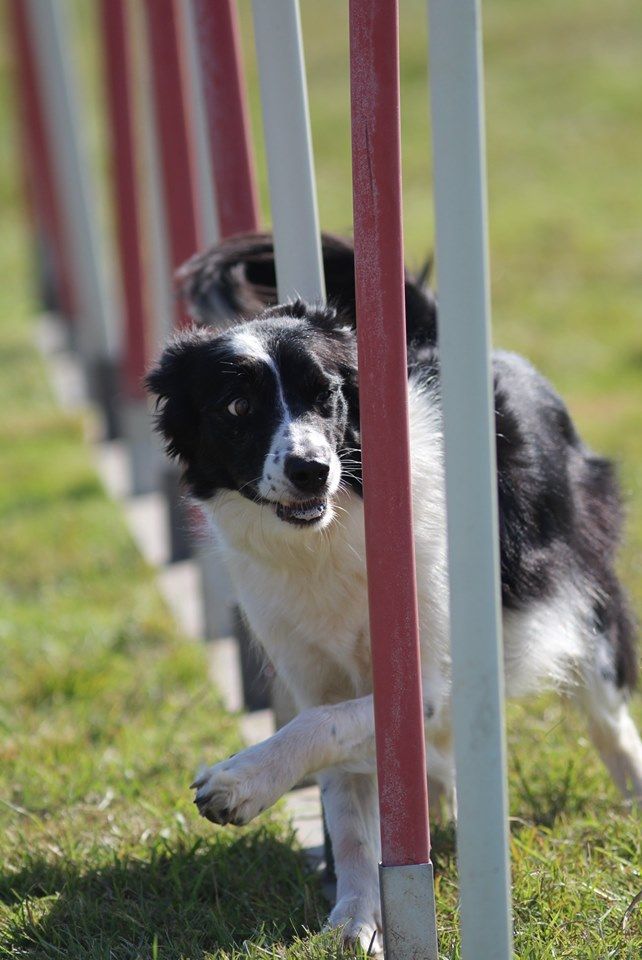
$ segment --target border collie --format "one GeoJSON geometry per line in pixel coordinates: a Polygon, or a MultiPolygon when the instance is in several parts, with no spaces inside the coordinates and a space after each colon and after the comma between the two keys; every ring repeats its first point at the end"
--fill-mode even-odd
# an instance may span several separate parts
{"type": "MultiPolygon", "coordinates": [[[[199,811],[214,823],[244,825],[310,773],[318,776],[336,862],[337,902],[328,920],[348,941],[382,948],[378,881],[379,839],[362,495],[353,249],[347,242],[326,235],[323,246],[329,307],[295,302],[277,305],[272,241],[268,235],[237,237],[190,261],[181,277],[196,325],[173,338],[147,380],[148,389],[158,398],[157,423],[170,455],[181,462],[188,491],[207,509],[249,625],[297,702],[298,716],[269,739],[201,772],[194,785],[199,811]]],[[[612,464],[591,452],[580,439],[564,405],[547,381],[519,356],[499,351],[493,354],[506,689],[510,697],[554,686],[574,699],[587,716],[590,735],[618,787],[625,795],[642,796],[642,744],[626,706],[636,679],[633,620],[613,565],[621,527],[621,508],[612,464]]],[[[413,497],[426,740],[431,787],[455,803],[455,787],[451,737],[445,508],[436,305],[422,281],[405,276],[413,497]]]]}

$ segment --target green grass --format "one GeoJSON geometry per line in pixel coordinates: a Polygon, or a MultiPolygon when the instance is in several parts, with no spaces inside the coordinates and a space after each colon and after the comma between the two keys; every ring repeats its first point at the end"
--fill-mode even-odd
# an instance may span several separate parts
{"type": "MultiPolygon", "coordinates": [[[[203,651],[180,637],[156,592],[152,574],[135,551],[117,507],[106,499],[90,464],[80,419],[56,410],[33,344],[35,302],[30,287],[28,238],[18,186],[15,120],[9,87],[6,43],[0,46],[0,196],[3,214],[0,235],[0,524],[0,958],[120,960],[292,957],[316,960],[339,953],[335,937],[319,932],[326,907],[278,811],[243,831],[211,827],[195,815],[187,785],[195,765],[238,749],[239,730],[207,683],[203,651]]],[[[485,21],[494,333],[496,343],[527,353],[564,394],[585,438],[619,460],[629,507],[628,536],[621,567],[639,614],[642,610],[642,225],[642,60],[639,55],[642,9],[637,2],[486,0],[485,21]]],[[[583,724],[567,704],[546,698],[508,707],[511,837],[517,958],[639,958],[642,948],[642,906],[626,911],[642,887],[642,822],[619,799],[587,740],[583,724]]],[[[329,229],[350,231],[351,215],[345,3],[304,0],[303,9],[322,222],[329,229]]],[[[409,262],[418,264],[433,245],[430,141],[426,89],[424,3],[402,0],[402,48],[407,250],[409,262]]],[[[454,831],[441,828],[433,836],[442,957],[458,957],[454,831]]],[[[260,128],[247,0],[241,0],[257,146],[260,128]]],[[[88,0],[75,0],[82,38],[92,22],[88,0]]],[[[100,161],[101,128],[94,110],[91,132],[100,161]]],[[[87,42],[81,62],[91,71],[93,47],[87,42]]],[[[262,191],[265,199],[265,165],[259,150],[262,191]]]]}

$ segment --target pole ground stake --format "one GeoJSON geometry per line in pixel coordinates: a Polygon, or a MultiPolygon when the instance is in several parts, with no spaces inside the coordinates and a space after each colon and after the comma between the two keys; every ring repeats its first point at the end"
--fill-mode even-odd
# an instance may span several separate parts
{"type": "Polygon", "coordinates": [[[432,863],[389,866],[380,865],[379,872],[382,907],[384,918],[384,949],[387,960],[438,960],[433,868],[432,863]]]}

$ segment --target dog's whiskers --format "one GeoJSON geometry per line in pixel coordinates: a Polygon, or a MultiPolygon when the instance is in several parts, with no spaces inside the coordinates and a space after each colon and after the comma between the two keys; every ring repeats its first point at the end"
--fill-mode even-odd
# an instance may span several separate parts
{"type": "Polygon", "coordinates": [[[246,487],[256,484],[261,481],[261,476],[252,479],[243,484],[237,489],[240,494],[246,487]]]}

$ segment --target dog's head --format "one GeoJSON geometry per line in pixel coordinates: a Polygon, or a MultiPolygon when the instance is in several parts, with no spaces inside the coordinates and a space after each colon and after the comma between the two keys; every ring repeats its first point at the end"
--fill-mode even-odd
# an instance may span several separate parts
{"type": "Polygon", "coordinates": [[[334,519],[333,501],[342,485],[361,489],[361,466],[359,445],[356,340],[354,330],[343,323],[334,310],[314,308],[300,301],[268,309],[253,320],[220,332],[203,327],[181,333],[169,344],[145,383],[158,400],[157,428],[164,437],[168,453],[180,461],[189,490],[199,500],[216,502],[219,492],[233,491],[289,526],[323,529],[334,519]]]}

